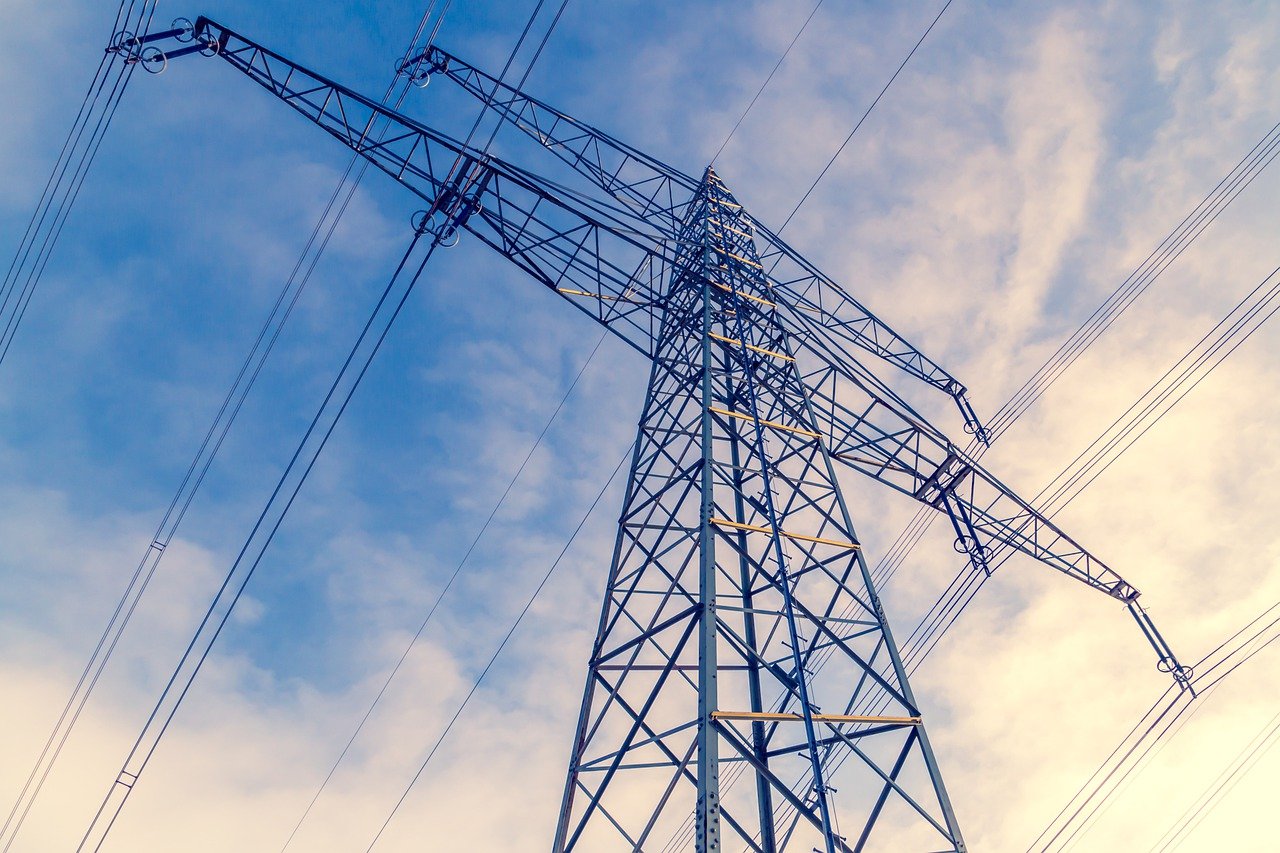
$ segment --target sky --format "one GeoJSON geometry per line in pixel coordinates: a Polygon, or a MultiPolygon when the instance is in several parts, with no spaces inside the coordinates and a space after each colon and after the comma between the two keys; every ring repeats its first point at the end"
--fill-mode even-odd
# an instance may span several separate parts
{"type": "MultiPolygon", "coordinates": [[[[956,1],[787,229],[786,239],[967,385],[980,415],[996,409],[1280,118],[1280,5],[1245,2],[1060,2],[1012,4],[956,1]]],[[[0,375],[0,806],[12,801],[348,158],[342,148],[222,64],[193,58],[133,82],[0,375]]],[[[342,746],[599,338],[599,329],[480,245],[465,240],[433,260],[103,849],[126,851],[279,851],[342,746]]],[[[1117,604],[1028,560],[1014,560],[994,577],[912,681],[971,850],[1023,850],[1167,685],[1137,629],[1117,604]]],[[[415,199],[375,174],[365,180],[14,848],[26,851],[73,849],[409,236],[415,199]]],[[[1267,324],[1060,515],[1061,525],[1132,581],[1175,651],[1194,661],[1279,597],[1280,329],[1267,324]]],[[[640,357],[611,338],[600,346],[425,634],[289,849],[363,850],[632,440],[647,373],[640,357]]],[[[543,850],[553,828],[621,495],[615,480],[376,850],[543,850]]],[[[813,6],[810,2],[572,3],[525,88],[693,175],[701,172],[813,6]]],[[[1280,174],[1271,166],[986,455],[987,467],[1024,495],[1033,495],[1279,263],[1280,174]]],[[[717,172],[759,221],[778,227],[941,5],[827,1],[716,162],[717,172]]],[[[0,250],[13,251],[109,33],[103,4],[9,0],[0,13],[0,250]]],[[[1278,710],[1280,659],[1270,650],[1219,687],[1072,849],[1148,850],[1278,710]]],[[[161,2],[158,18],[204,13],[366,93],[381,94],[422,10],[418,4],[211,0],[202,10],[161,2]]],[[[1280,755],[1267,754],[1178,849],[1268,851],[1280,755]]],[[[438,41],[482,68],[500,69],[534,3],[454,0],[438,41]]],[[[941,534],[925,539],[883,594],[900,638],[962,565],[941,534]]],[[[850,473],[843,485],[870,560],[887,550],[914,507],[850,473]]],[[[474,114],[436,83],[410,94],[405,111],[429,123],[464,128],[474,114]]],[[[939,408],[939,424],[960,441],[958,419],[939,408]]]]}

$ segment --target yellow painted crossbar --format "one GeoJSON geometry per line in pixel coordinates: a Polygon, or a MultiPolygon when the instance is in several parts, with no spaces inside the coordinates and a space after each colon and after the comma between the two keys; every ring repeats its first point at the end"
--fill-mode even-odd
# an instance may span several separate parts
{"type": "Polygon", "coordinates": [[[750,238],[753,236],[749,233],[741,230],[731,225],[726,224],[716,219],[708,218],[707,222],[712,225],[729,230],[744,237],[750,238]]]}
{"type": "Polygon", "coordinates": [[[721,225],[728,230],[738,234],[744,237],[750,238],[753,236],[749,233],[741,230],[730,225],[721,225]]]}
{"type": "MultiPolygon", "coordinates": [[[[920,724],[921,718],[917,716],[901,717],[866,715],[813,714],[812,718],[815,722],[838,723],[870,723],[912,725],[920,724]]],[[[774,722],[803,721],[804,717],[797,713],[753,712],[738,711],[713,711],[710,716],[714,719],[774,722]]]]}
{"type": "MultiPolygon", "coordinates": [[[[750,344],[745,344],[746,348],[752,351],[787,361],[794,361],[794,358],[785,354],[770,350],[750,344]]],[[[742,345],[742,341],[713,333],[709,333],[709,336],[714,339],[732,345],[742,345]]]]}
{"type": "Polygon", "coordinates": [[[713,282],[714,286],[726,292],[733,293],[745,299],[773,308],[777,307],[776,303],[764,299],[741,291],[736,291],[732,288],[721,283],[713,282]]]}
{"type": "Polygon", "coordinates": [[[610,301],[621,301],[633,303],[636,301],[627,298],[605,294],[589,292],[575,289],[557,287],[557,292],[566,295],[590,297],[610,301]]]}
{"type": "MultiPolygon", "coordinates": [[[[844,542],[785,531],[779,531],[782,536],[792,539],[834,546],[853,550],[857,550],[860,546],[854,543],[844,542]]],[[[773,533],[771,528],[712,517],[709,521],[713,524],[751,532],[773,533]]]]}
{"type": "Polygon", "coordinates": [[[759,269],[763,269],[762,265],[756,262],[723,249],[720,252],[740,262],[759,269]]]}
{"type": "Polygon", "coordinates": [[[629,300],[624,296],[609,296],[608,293],[592,293],[589,291],[576,291],[571,287],[557,287],[556,292],[561,293],[565,296],[589,296],[595,300],[603,300],[611,302],[631,302],[632,305],[639,305],[639,301],[635,300],[629,300]]]}
{"type": "MultiPolygon", "coordinates": [[[[817,439],[821,437],[819,433],[804,429],[790,426],[773,421],[760,419],[759,424],[775,429],[794,433],[817,439]]],[[[708,410],[717,414],[748,421],[755,422],[756,418],[750,415],[723,409],[709,405],[708,410]]]]}

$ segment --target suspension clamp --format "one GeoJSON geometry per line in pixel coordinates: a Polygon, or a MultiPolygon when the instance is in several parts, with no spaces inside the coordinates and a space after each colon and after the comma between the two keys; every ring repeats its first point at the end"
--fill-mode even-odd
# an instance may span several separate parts
{"type": "Polygon", "coordinates": [[[449,58],[435,47],[428,47],[427,49],[413,56],[407,57],[399,62],[396,67],[396,76],[407,76],[410,82],[420,88],[426,88],[430,81],[432,75],[437,72],[447,70],[449,58]]]}
{"type": "Polygon", "coordinates": [[[220,50],[220,44],[214,36],[204,32],[197,32],[196,25],[186,18],[176,18],[167,30],[139,35],[126,30],[116,33],[106,50],[122,57],[126,65],[139,64],[147,73],[158,74],[166,70],[169,60],[196,53],[206,56],[215,56],[220,50]],[[165,50],[156,43],[172,40],[182,46],[165,50]]]}
{"type": "Polygon", "coordinates": [[[411,220],[416,233],[433,235],[437,245],[450,248],[456,245],[460,238],[460,230],[474,214],[481,212],[483,208],[480,198],[492,173],[481,163],[467,156],[464,163],[456,172],[456,176],[441,187],[430,208],[414,214],[411,220]]]}

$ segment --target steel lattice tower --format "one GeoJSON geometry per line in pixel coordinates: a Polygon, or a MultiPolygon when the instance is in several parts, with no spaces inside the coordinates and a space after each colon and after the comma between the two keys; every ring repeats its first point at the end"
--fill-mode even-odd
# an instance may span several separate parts
{"type": "MultiPolygon", "coordinates": [[[[886,367],[954,400],[969,432],[984,437],[962,384],[746,211],[710,167],[698,180],[433,46],[400,66],[411,81],[440,76],[474,98],[537,157],[551,157],[576,187],[477,148],[316,73],[215,22],[202,18],[142,37],[123,33],[110,48],[151,68],[190,54],[216,55],[425,202],[414,227],[436,247],[466,232],[625,342],[651,363],[649,380],[553,847],[553,851],[669,850],[965,850],[925,728],[841,492],[837,470],[853,471],[943,513],[975,571],[989,572],[997,555],[1014,549],[1124,605],[1177,683],[1189,691],[1189,676],[1139,604],[1137,589],[981,466],[893,390],[870,366],[886,367]]],[[[198,669],[183,658],[85,838],[101,839],[129,795],[198,669]]],[[[207,654],[218,632],[194,638],[187,654],[207,654]]],[[[209,612],[231,612],[221,592],[209,612]]]]}
{"type": "Polygon", "coordinates": [[[854,848],[860,847],[883,812],[932,829],[932,847],[960,848],[961,838],[894,643],[874,590],[800,371],[752,238],[752,221],[710,168],[687,212],[653,364],[554,849],[656,849],[688,826],[699,850],[775,849],[791,840],[798,849],[846,847],[835,832],[837,815],[854,848]],[[830,760],[836,743],[854,750],[859,759],[838,771],[830,760]],[[721,778],[744,775],[731,789],[721,778]]]}

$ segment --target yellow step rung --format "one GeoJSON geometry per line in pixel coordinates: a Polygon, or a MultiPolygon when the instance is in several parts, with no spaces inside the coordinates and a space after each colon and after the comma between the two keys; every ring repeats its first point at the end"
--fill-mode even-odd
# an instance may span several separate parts
{"type": "MultiPolygon", "coordinates": [[[[750,344],[746,344],[746,349],[787,361],[796,361],[793,357],[780,353],[750,344]]],[[[742,341],[713,333],[709,333],[709,336],[714,339],[728,344],[737,345],[742,345],[742,341]]]]}
{"type": "Polygon", "coordinates": [[[556,287],[557,292],[566,295],[590,297],[608,301],[622,301],[630,303],[637,304],[637,301],[629,298],[598,293],[594,293],[575,289],[556,287]]]}
{"type": "Polygon", "coordinates": [[[749,266],[762,270],[763,266],[756,262],[723,249],[717,249],[723,254],[749,266]]]}
{"type": "Polygon", "coordinates": [[[756,302],[771,308],[777,308],[776,303],[764,299],[741,291],[736,291],[732,288],[719,282],[712,282],[714,286],[726,292],[734,294],[748,300],[756,302]]]}
{"type": "MultiPolygon", "coordinates": [[[[759,424],[776,429],[791,432],[815,439],[821,438],[821,434],[798,427],[794,427],[777,422],[763,419],[759,419],[759,424]]],[[[758,420],[754,416],[747,414],[719,408],[710,405],[707,411],[722,415],[752,422],[758,420]]]]}
{"type": "MultiPolygon", "coordinates": [[[[813,714],[812,718],[815,722],[836,723],[878,723],[885,724],[918,725],[922,719],[918,716],[901,717],[895,716],[818,714],[813,714]]],[[[797,713],[755,712],[739,711],[714,711],[710,714],[713,719],[775,722],[803,721],[804,717],[797,713]]]]}
{"type": "MultiPolygon", "coordinates": [[[[779,531],[780,535],[792,539],[834,546],[852,550],[857,550],[861,547],[855,543],[844,542],[785,531],[779,531]]],[[[772,534],[774,532],[771,528],[712,517],[709,522],[718,526],[723,526],[746,531],[772,534]]]]}

